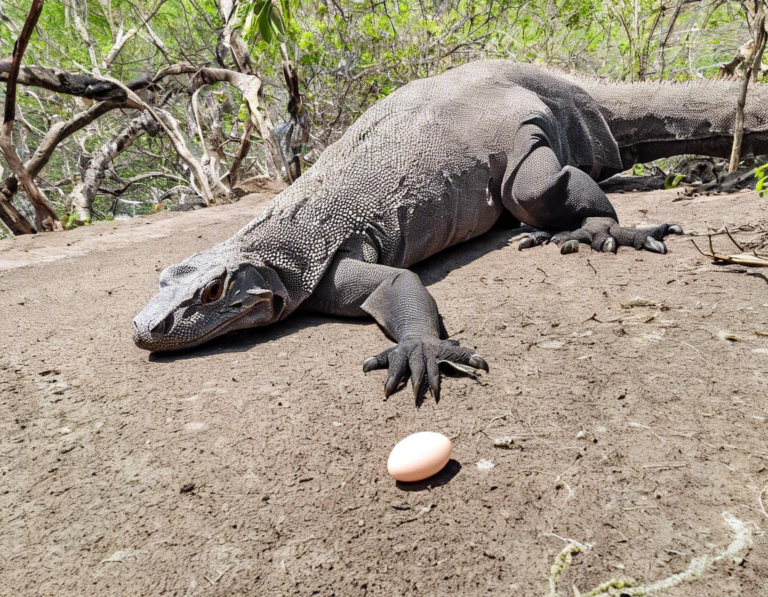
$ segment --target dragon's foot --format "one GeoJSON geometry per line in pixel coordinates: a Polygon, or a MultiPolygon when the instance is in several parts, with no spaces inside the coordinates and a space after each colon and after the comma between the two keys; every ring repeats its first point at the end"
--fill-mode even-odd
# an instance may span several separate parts
{"type": "Polygon", "coordinates": [[[667,249],[663,239],[670,234],[683,234],[682,228],[677,225],[664,224],[648,228],[630,228],[622,227],[612,218],[593,217],[585,219],[581,227],[573,231],[562,231],[553,235],[545,231],[537,230],[531,233],[520,241],[519,248],[523,249],[542,244],[553,242],[559,246],[562,254],[567,254],[579,251],[579,243],[589,244],[594,250],[604,252],[616,252],[618,247],[629,246],[639,250],[643,249],[655,253],[666,254],[667,249]]]}
{"type": "Polygon", "coordinates": [[[553,237],[553,233],[542,229],[533,229],[529,232],[526,232],[522,239],[518,242],[518,250],[522,250],[541,245],[549,244],[553,237]]]}
{"type": "Polygon", "coordinates": [[[485,360],[471,350],[460,346],[457,341],[434,338],[419,338],[405,340],[377,355],[366,360],[363,366],[364,372],[380,369],[388,368],[388,375],[385,386],[385,396],[388,397],[403,387],[410,376],[417,407],[422,404],[428,388],[437,402],[440,397],[440,377],[439,364],[444,363],[462,372],[469,373],[482,368],[486,373],[489,369],[485,360]]]}

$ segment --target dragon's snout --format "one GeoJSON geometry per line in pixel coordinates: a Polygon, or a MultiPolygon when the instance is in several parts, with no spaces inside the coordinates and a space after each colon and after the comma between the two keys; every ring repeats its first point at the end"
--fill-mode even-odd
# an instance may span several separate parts
{"type": "Polygon", "coordinates": [[[133,340],[137,347],[151,351],[162,350],[164,347],[166,335],[172,329],[174,321],[174,315],[172,314],[156,322],[149,319],[140,314],[136,316],[133,321],[133,340]]]}

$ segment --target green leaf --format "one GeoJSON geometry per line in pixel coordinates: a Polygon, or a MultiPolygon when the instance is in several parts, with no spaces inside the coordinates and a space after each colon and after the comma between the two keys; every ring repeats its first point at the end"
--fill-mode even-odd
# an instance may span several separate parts
{"type": "Polygon", "coordinates": [[[273,37],[273,33],[270,24],[270,19],[271,5],[269,2],[265,2],[263,7],[258,17],[257,18],[259,31],[263,39],[267,43],[271,43],[273,37]]]}
{"type": "Polygon", "coordinates": [[[285,37],[285,25],[281,16],[278,11],[273,8],[269,14],[269,20],[271,28],[275,36],[281,40],[285,37]]]}
{"type": "Polygon", "coordinates": [[[644,176],[645,174],[645,168],[643,164],[639,163],[640,164],[635,164],[632,169],[632,172],[634,176],[644,176]]]}
{"type": "Polygon", "coordinates": [[[664,189],[668,189],[667,190],[676,188],[686,177],[686,175],[677,173],[672,173],[665,178],[664,185],[664,189]]]}
{"type": "Polygon", "coordinates": [[[768,193],[768,176],[762,178],[757,182],[756,189],[758,193],[760,198],[765,198],[768,193]]]}

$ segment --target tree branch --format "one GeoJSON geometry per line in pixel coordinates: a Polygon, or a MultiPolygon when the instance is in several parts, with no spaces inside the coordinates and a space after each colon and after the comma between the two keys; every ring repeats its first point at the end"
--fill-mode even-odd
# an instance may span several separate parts
{"type": "MultiPolygon", "coordinates": [[[[18,73],[17,83],[21,85],[37,87],[58,93],[83,97],[98,101],[105,101],[109,100],[126,101],[128,96],[122,89],[104,78],[95,76],[70,73],[61,69],[37,66],[27,66],[20,69],[18,73]]],[[[128,83],[127,87],[134,92],[148,87],[152,82],[150,78],[143,76],[128,83]]],[[[0,61],[0,82],[8,82],[13,63],[5,61],[0,61]]]]}
{"type": "Polygon", "coordinates": [[[146,133],[154,136],[160,132],[160,127],[153,119],[151,114],[145,112],[133,119],[113,138],[104,143],[91,158],[78,184],[73,188],[69,198],[76,218],[81,221],[90,221],[92,216],[91,209],[99,187],[103,180],[106,170],[114,160],[140,137],[146,133]]]}

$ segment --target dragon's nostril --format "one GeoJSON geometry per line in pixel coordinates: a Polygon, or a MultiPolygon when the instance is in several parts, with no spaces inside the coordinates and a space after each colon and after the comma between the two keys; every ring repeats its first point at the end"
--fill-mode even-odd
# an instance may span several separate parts
{"type": "Polygon", "coordinates": [[[172,329],[174,322],[174,316],[172,312],[165,318],[157,324],[150,330],[152,334],[157,335],[164,335],[172,329]]]}

